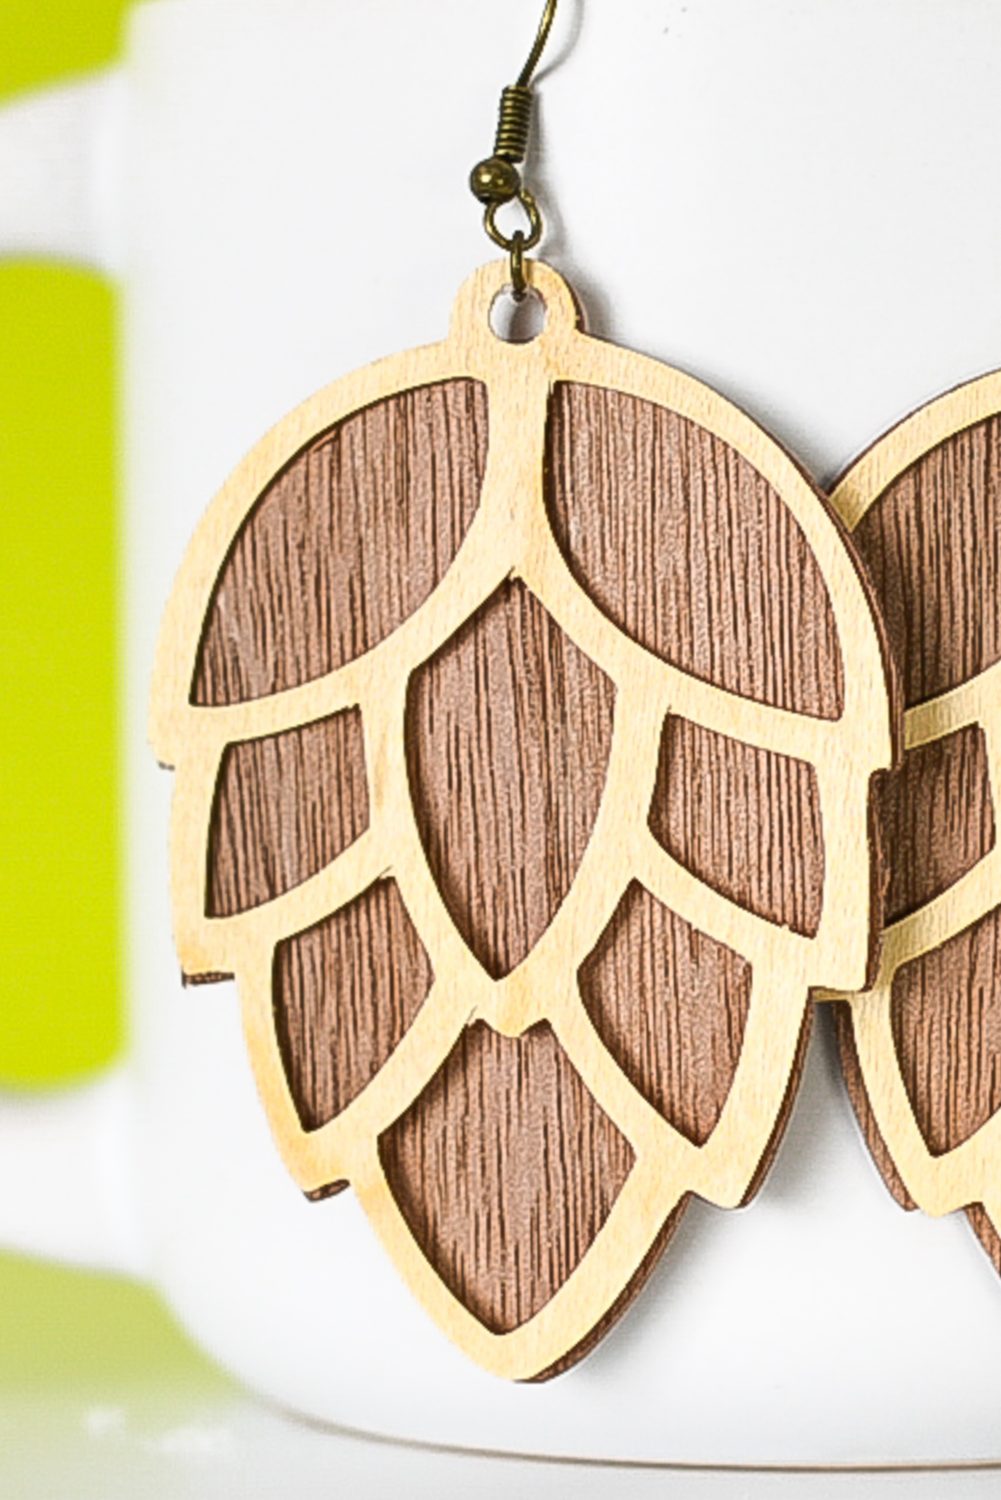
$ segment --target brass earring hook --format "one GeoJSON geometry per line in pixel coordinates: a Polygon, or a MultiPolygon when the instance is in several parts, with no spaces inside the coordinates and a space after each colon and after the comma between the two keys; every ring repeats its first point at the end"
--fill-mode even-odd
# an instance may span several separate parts
{"type": "Polygon", "coordinates": [[[527,154],[532,118],[532,80],[548,41],[557,8],[557,0],[547,0],[532,49],[516,83],[502,91],[493,155],[475,165],[470,176],[470,188],[476,198],[485,205],[484,226],[489,237],[510,256],[512,289],[516,300],[522,300],[527,290],[523,256],[540,242],[543,229],[542,216],[533,193],[523,183],[519,167],[527,154]],[[496,218],[499,207],[515,200],[519,202],[527,218],[527,231],[520,229],[508,237],[497,225],[496,218]]]}
{"type": "Polygon", "coordinates": [[[532,79],[546,47],[557,9],[557,0],[547,0],[536,38],[526,63],[516,83],[520,87],[530,87],[532,79]]]}

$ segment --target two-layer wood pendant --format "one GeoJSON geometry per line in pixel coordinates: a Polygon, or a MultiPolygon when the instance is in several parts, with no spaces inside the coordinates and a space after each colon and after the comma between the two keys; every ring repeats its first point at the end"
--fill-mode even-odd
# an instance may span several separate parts
{"type": "Polygon", "coordinates": [[[172,845],[174,922],[183,969],[191,979],[235,975],[256,1082],[280,1152],[300,1189],[318,1198],[350,1185],[405,1281],[448,1336],[489,1370],[523,1380],[559,1373],[597,1343],[642,1284],[692,1193],[725,1208],[747,1202],[762,1180],[792,1103],[806,1039],[809,989],[858,990],[872,975],[869,779],[892,762],[894,728],[879,626],[844,531],[791,458],[748,417],[691,376],[587,336],[566,282],[541,262],[523,268],[545,308],[545,328],[527,344],[508,343],[492,330],[491,309],[511,274],[504,260],[478,271],[460,291],[445,342],[384,360],[323,390],[278,424],[238,468],[197,529],[166,611],[156,669],[151,735],[159,760],[176,769],[172,845]]]}
{"type": "Polygon", "coordinates": [[[747,1202],[760,1183],[788,1118],[804,1053],[810,988],[857,989],[872,975],[869,780],[891,762],[895,734],[880,631],[846,534],[787,454],[734,406],[688,375],[586,336],[572,292],[554,270],[525,258],[543,231],[537,203],[520,179],[531,119],[531,80],[556,10],[551,0],[520,80],[503,94],[494,153],[470,175],[490,236],[509,253],[460,289],[445,342],[387,359],[324,389],[281,422],[236,470],[198,528],[166,610],[155,676],[151,739],[162,762],[176,768],[172,862],[174,924],[183,969],[193,979],[235,975],[259,1093],[289,1173],[311,1198],[351,1186],[400,1273],[445,1333],[490,1371],[535,1380],[566,1369],[599,1341],[641,1286],[693,1193],[725,1208],[747,1202]],[[498,296],[541,298],[545,326],[522,345],[498,337],[491,320],[498,296]],[[497,211],[520,203],[528,228],[505,235],[497,211]]]}
{"type": "Polygon", "coordinates": [[[887,924],[874,986],[840,1007],[842,1059],[849,1090],[871,1150],[888,1186],[902,1206],[939,1215],[962,1209],[1001,1274],[1001,853],[995,824],[1001,800],[1001,373],[976,378],[926,405],[880,439],[845,475],[832,497],[872,575],[904,689],[906,755],[879,798],[879,822],[889,865],[887,924]]]}

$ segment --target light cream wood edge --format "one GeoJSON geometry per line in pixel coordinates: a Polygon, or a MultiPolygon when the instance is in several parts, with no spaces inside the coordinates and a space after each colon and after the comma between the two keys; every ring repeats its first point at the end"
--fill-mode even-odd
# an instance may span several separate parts
{"type": "MultiPolygon", "coordinates": [[[[939,1216],[971,1204],[983,1203],[996,1228],[1001,1228],[998,1186],[1001,1176],[1001,1113],[997,1114],[957,1148],[937,1157],[930,1152],[918,1126],[902,1076],[892,1034],[891,1004],[893,981],[900,967],[956,937],[1001,903],[1001,845],[997,845],[948,890],[885,929],[877,978],[871,990],[835,996],[850,1003],[859,1067],[878,1130],[911,1198],[926,1213],[939,1216]]],[[[962,385],[927,404],[888,432],[845,473],[832,494],[833,507],[852,531],[886,489],[910,467],[950,437],[1001,412],[1001,372],[994,372],[962,385]]],[[[968,725],[979,725],[985,735],[994,808],[1001,808],[1001,664],[996,664],[962,685],[908,710],[905,716],[905,745],[908,749],[940,739],[968,725]]]]}
{"type": "Polygon", "coordinates": [[[177,768],[172,820],[172,896],[177,946],[185,973],[234,973],[257,1083],[282,1157],[304,1191],[349,1179],[408,1284],[448,1335],[490,1371],[515,1378],[536,1376],[580,1343],[628,1285],[674,1206],[691,1191],[725,1207],[742,1202],[783,1109],[810,986],[849,988],[864,983],[870,932],[867,803],[870,776],[890,763],[893,739],[880,638],[863,585],[834,520],[788,455],[736,407],[682,372],[585,336],[568,286],[550,268],[534,262],[530,274],[547,307],[546,329],[529,345],[507,345],[489,327],[489,309],[508,278],[504,261],[478,271],[459,292],[447,341],[380,362],[329,386],[280,422],[244,460],[206,513],[179,572],[158,643],[150,735],[159,760],[177,768]],[[738,450],[781,496],[802,529],[828,587],[844,664],[845,710],[836,722],[801,716],[731,695],[667,665],[620,633],[577,585],[553,537],[543,494],[545,430],[552,388],[563,380],[610,388],[656,403],[696,422],[738,450]],[[401,390],[462,376],[480,380],[489,392],[490,443],[479,509],[454,563],[425,605],[381,644],[335,673],[267,699],[219,709],[193,707],[188,699],[207,604],[235,533],[273,476],[318,435],[351,413],[401,390]],[[602,805],[576,879],[554,922],[527,958],[505,980],[491,981],[462,942],[430,873],[414,820],[403,753],[407,678],[511,575],[522,579],[569,637],[613,679],[617,690],[612,752],[602,805]],[[513,1036],[548,1020],[588,1088],[634,1149],[635,1165],[601,1232],[558,1294],[531,1320],[508,1335],[491,1334],[456,1301],[424,1258],[401,1217],[379,1163],[377,1139],[417,1096],[474,1018],[513,1036]],[[720,1122],[701,1150],[675,1131],[633,1088],[604,1048],[579,998],[577,973],[633,879],[700,930],[751,959],[753,979],[750,1011],[736,1076],[720,1122]],[[735,906],[669,858],[647,829],[662,727],[668,711],[757,746],[809,761],[815,767],[824,823],[825,887],[820,929],[810,940],[735,906]],[[391,875],[431,960],[435,982],[416,1020],[383,1069],[336,1119],[312,1133],[302,1131],[282,1066],[272,1016],[271,978],[275,946],[391,875]],[[207,836],[220,760],[228,743],[291,729],[350,706],[362,709],[371,804],[369,830],[326,869],[268,905],[229,919],[206,919],[207,836]]]}

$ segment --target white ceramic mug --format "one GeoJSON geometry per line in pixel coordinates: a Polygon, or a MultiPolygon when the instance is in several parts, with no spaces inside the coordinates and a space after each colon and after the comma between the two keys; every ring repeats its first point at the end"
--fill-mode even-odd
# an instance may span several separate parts
{"type": "MultiPolygon", "coordinates": [[[[537,24],[539,0],[153,0],[134,11],[122,67],[111,75],[30,98],[0,114],[0,248],[105,265],[123,284],[122,426],[127,524],[127,727],[131,1053],[108,1079],[66,1096],[0,1103],[0,1238],[10,1246],[150,1278],[200,1345],[255,1389],[309,1416],[374,1432],[477,1448],[634,1460],[820,1463],[1001,1459],[1001,1288],[964,1224],[902,1214],[878,1182],[850,1115],[827,1030],[819,1027],[791,1128],[763,1195],[743,1213],[693,1207],[651,1283],[618,1328],[580,1368],[542,1387],[505,1385],[466,1363],[408,1297],[351,1195],[307,1204],[280,1165],[254,1092],[232,986],[182,989],[171,945],[165,858],[170,779],[154,766],[144,735],[156,623],[188,534],[226,472],[269,424],[312,390],[355,366],[443,335],[454,289],[487,252],[465,174],[489,147],[498,88],[513,76],[537,24]]],[[[824,480],[903,411],[961,379],[1001,363],[1001,117],[997,105],[1001,12],[996,0],[628,0],[565,0],[540,91],[540,150],[533,171],[551,230],[543,251],[578,286],[595,332],[690,369],[752,409],[824,480]]]]}

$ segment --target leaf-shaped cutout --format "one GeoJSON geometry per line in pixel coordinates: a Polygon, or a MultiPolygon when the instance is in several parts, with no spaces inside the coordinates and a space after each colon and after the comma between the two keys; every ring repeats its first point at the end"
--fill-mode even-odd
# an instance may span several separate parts
{"type": "Polygon", "coordinates": [[[238,533],[218,579],[206,618],[191,697],[197,705],[224,705],[270,695],[321,677],[375,646],[423,604],[452,563],[477,508],[487,458],[487,399],[483,385],[471,379],[456,379],[407,391],[359,411],[318,437],[270,483],[238,533]]]}
{"type": "Polygon", "coordinates": [[[824,881],[824,842],[816,773],[809,763],[745,744],[676,716],[668,716],[663,733],[657,779],[649,817],[651,831],[669,853],[705,883],[745,909],[809,937],[817,933],[821,915],[824,881]]]}
{"type": "Polygon", "coordinates": [[[593,952],[581,967],[579,977],[582,1000],[605,1046],[632,1083],[664,1118],[696,1145],[702,1145],[713,1132],[728,1096],[740,1054],[751,991],[751,965],[738,954],[688,924],[636,883],[630,886],[593,952]]]}
{"type": "Polygon", "coordinates": [[[547,486],[549,510],[557,540],[577,580],[620,629],[654,653],[692,675],[749,698],[818,717],[837,719],[843,707],[842,661],[833,612],[822,574],[799,526],[776,491],[742,456],[713,434],[665,408],[616,391],[563,382],[555,388],[548,431],[547,486]]]}
{"type": "Polygon", "coordinates": [[[523,1325],[552,1298],[580,1262],[608,1216],[634,1163],[632,1148],[592,1098],[546,1023],[517,1038],[504,1037],[480,1021],[467,1029],[437,1075],[408,1110],[380,1139],[380,1155],[388,1184],[419,1247],[453,1295],[489,1330],[502,1334],[523,1325]]]}
{"type": "Polygon", "coordinates": [[[993,417],[958,432],[909,467],[871,506],[853,533],[877,593],[896,660],[900,668],[908,707],[961,684],[1001,658],[1001,417],[993,417]]]}
{"type": "Polygon", "coordinates": [[[614,687],[604,673],[569,640],[523,583],[505,583],[454,637],[413,675],[408,695],[407,734],[410,784],[417,822],[431,869],[449,913],[469,947],[492,977],[502,978],[527,956],[552,920],[568,892],[590,836],[603,792],[612,734],[614,687]]]}
{"type": "Polygon", "coordinates": [[[379,1071],[404,1036],[429,991],[433,977],[428,958],[393,881],[380,881],[332,916],[277,946],[273,982],[276,1034],[290,1090],[303,1129],[316,1130],[337,1116],[379,1071]]]}
{"type": "Polygon", "coordinates": [[[887,923],[909,914],[951,886],[995,846],[995,824],[985,737],[980,727],[972,725],[908,751],[899,770],[881,779],[877,801],[883,847],[890,855],[890,881],[886,902],[887,923]]]}
{"type": "Polygon", "coordinates": [[[209,917],[228,917],[276,898],[322,869],[364,832],[370,821],[361,714],[354,708],[283,733],[229,745],[222,758],[213,807],[209,839],[206,911],[209,917]]]}
{"type": "Polygon", "coordinates": [[[901,966],[894,977],[891,999],[893,1036],[905,1085],[918,1126],[932,1154],[938,1157],[960,1145],[1001,1108],[1001,907],[939,947],[901,966]]]}

